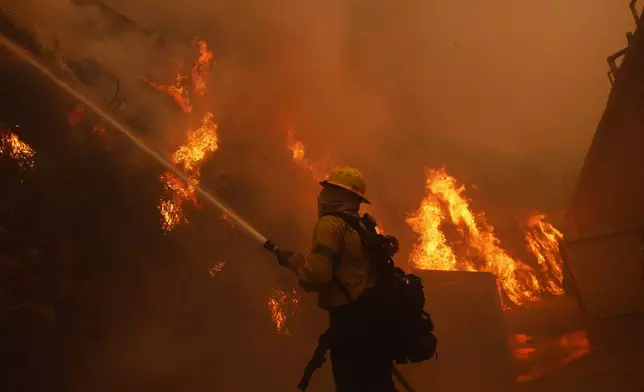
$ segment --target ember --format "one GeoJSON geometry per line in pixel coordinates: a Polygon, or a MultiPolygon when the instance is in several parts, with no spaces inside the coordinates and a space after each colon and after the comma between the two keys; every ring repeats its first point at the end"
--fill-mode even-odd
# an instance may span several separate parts
{"type": "Polygon", "coordinates": [[[72,127],[74,127],[80,123],[83,119],[85,115],[86,108],[83,104],[79,103],[74,107],[74,108],[68,115],[68,124],[72,127]]]}
{"type": "Polygon", "coordinates": [[[92,134],[96,136],[105,136],[106,134],[106,128],[104,125],[100,124],[94,124],[92,127],[92,134]]]}
{"type": "Polygon", "coordinates": [[[530,231],[526,236],[529,250],[535,254],[546,277],[547,285],[542,285],[535,270],[522,261],[512,257],[502,248],[493,228],[486,220],[484,214],[474,214],[464,194],[465,190],[464,186],[459,186],[456,179],[448,174],[444,168],[436,170],[429,170],[426,185],[429,194],[415,213],[408,217],[407,222],[420,238],[410,257],[415,267],[421,269],[476,271],[492,272],[496,275],[501,288],[513,305],[524,305],[541,297],[543,293],[561,294],[561,261],[558,255],[558,239],[561,234],[554,227],[539,220],[532,224],[530,231]],[[457,253],[450,245],[442,229],[445,224],[454,225],[466,249],[457,253]]]}
{"type": "Polygon", "coordinates": [[[0,132],[0,155],[8,154],[10,158],[16,161],[21,168],[33,168],[35,164],[33,159],[35,155],[35,151],[27,144],[19,139],[17,135],[12,132],[7,130],[6,132],[0,132]]]}
{"type": "Polygon", "coordinates": [[[209,273],[210,277],[215,277],[215,275],[222,271],[223,268],[225,264],[225,262],[216,262],[214,266],[211,269],[210,267],[209,273]]]}
{"type": "Polygon", "coordinates": [[[234,223],[231,221],[227,214],[221,214],[217,219],[225,221],[232,227],[235,227],[234,223]]]}
{"type": "Polygon", "coordinates": [[[272,320],[276,327],[277,332],[286,336],[291,336],[291,333],[287,325],[287,315],[291,314],[294,315],[297,310],[297,306],[299,302],[299,298],[296,291],[287,292],[279,288],[275,288],[268,300],[268,305],[271,312],[272,320]]]}

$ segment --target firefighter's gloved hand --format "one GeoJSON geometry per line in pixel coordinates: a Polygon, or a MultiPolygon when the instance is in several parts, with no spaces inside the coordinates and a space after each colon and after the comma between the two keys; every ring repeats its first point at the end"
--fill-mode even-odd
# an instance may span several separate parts
{"type": "Polygon", "coordinates": [[[304,266],[305,262],[305,256],[299,253],[295,253],[288,251],[281,251],[281,249],[278,253],[278,260],[279,264],[287,268],[296,274],[298,274],[298,271],[304,266]]]}
{"type": "Polygon", "coordinates": [[[280,249],[275,252],[278,262],[281,266],[288,266],[289,264],[289,260],[293,257],[294,253],[290,251],[280,249]]]}
{"type": "Polygon", "coordinates": [[[288,268],[294,270],[292,261],[294,254],[293,252],[287,250],[283,250],[276,245],[273,241],[267,240],[263,247],[271,252],[275,255],[277,259],[279,264],[288,268]]]}
{"type": "Polygon", "coordinates": [[[389,241],[390,251],[393,254],[397,253],[399,250],[399,243],[396,237],[389,235],[388,235],[384,237],[389,241]]]}

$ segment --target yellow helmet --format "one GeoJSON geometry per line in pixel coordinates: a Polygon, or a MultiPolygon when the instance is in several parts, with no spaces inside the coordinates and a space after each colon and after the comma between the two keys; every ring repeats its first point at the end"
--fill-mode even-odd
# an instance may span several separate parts
{"type": "Polygon", "coordinates": [[[333,185],[347,190],[359,196],[364,203],[370,204],[370,201],[365,197],[366,187],[364,179],[360,171],[355,168],[346,166],[344,167],[339,167],[333,170],[327,178],[326,180],[320,182],[320,185],[324,186],[333,185]]]}

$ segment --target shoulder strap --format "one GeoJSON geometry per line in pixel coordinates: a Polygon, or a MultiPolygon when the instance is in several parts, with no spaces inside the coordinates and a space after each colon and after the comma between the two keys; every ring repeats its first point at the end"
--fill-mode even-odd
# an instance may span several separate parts
{"type": "MultiPolygon", "coordinates": [[[[352,304],[354,301],[345,285],[341,282],[337,276],[336,271],[337,265],[339,262],[345,247],[345,242],[346,228],[351,227],[355,229],[349,221],[350,217],[348,215],[340,213],[330,213],[329,215],[338,217],[342,219],[347,226],[344,226],[342,232],[342,238],[340,244],[340,248],[338,254],[332,259],[333,267],[333,274],[332,279],[339,287],[348,303],[348,304],[352,304]]],[[[359,225],[359,221],[356,219],[357,224],[359,225]]]]}
{"type": "Polygon", "coordinates": [[[358,233],[362,241],[366,243],[366,234],[367,234],[365,230],[362,226],[360,222],[360,218],[355,216],[343,213],[331,213],[326,215],[334,216],[340,218],[344,221],[346,225],[350,227],[358,233]]]}

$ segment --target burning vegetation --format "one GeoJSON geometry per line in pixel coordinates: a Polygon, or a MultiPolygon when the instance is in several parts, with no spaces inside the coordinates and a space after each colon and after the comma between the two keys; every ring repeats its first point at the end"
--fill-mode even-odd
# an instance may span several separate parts
{"type": "MultiPolygon", "coordinates": [[[[159,202],[159,210],[162,218],[161,224],[164,231],[169,232],[175,229],[179,224],[188,222],[183,210],[184,205],[187,201],[195,207],[199,206],[194,187],[200,182],[200,170],[207,158],[217,150],[218,146],[217,125],[214,121],[214,115],[207,111],[201,121],[201,126],[194,130],[190,129],[186,133],[186,141],[176,149],[171,158],[171,162],[181,168],[190,179],[190,183],[186,183],[171,172],[166,172],[161,175],[161,181],[164,186],[165,193],[159,202]]],[[[279,334],[290,336],[291,333],[287,326],[287,320],[290,315],[294,315],[299,301],[295,290],[287,292],[277,286],[269,297],[268,305],[272,320],[279,334]]],[[[207,80],[213,66],[213,53],[209,50],[206,41],[198,41],[199,55],[192,68],[192,92],[203,97],[208,91],[207,80]]],[[[178,71],[174,83],[168,86],[147,82],[158,91],[169,94],[184,113],[192,113],[193,107],[191,95],[185,84],[187,78],[178,71]]],[[[302,142],[293,140],[291,132],[288,132],[289,146],[293,152],[294,161],[301,166],[313,171],[304,156],[304,146],[302,142]]],[[[211,277],[215,277],[224,268],[224,263],[220,262],[215,264],[208,272],[211,277]]],[[[217,218],[225,221],[234,226],[226,214],[222,214],[217,218]]]]}
{"type": "Polygon", "coordinates": [[[172,156],[172,163],[182,168],[189,178],[191,183],[186,183],[171,172],[166,172],[160,176],[167,194],[160,201],[159,208],[162,218],[162,226],[166,232],[171,231],[181,222],[187,222],[182,210],[182,206],[185,201],[191,201],[194,206],[198,206],[194,187],[200,182],[200,169],[204,162],[206,157],[217,150],[217,126],[213,121],[212,113],[206,113],[199,128],[187,132],[186,142],[179,147],[172,156]]]}
{"type": "MultiPolygon", "coordinates": [[[[171,158],[171,162],[181,168],[191,181],[187,184],[171,172],[166,172],[161,175],[161,181],[164,185],[165,193],[158,204],[162,220],[162,226],[165,232],[172,231],[178,224],[187,222],[182,207],[186,201],[190,201],[194,207],[199,207],[194,188],[200,181],[200,170],[207,157],[216,151],[218,147],[217,126],[212,113],[206,111],[201,120],[201,125],[196,129],[189,129],[186,133],[186,141],[176,149],[171,158]]],[[[213,53],[209,50],[206,42],[202,40],[197,42],[199,49],[199,54],[192,68],[192,75],[193,91],[203,97],[207,91],[206,82],[213,64],[213,53]]],[[[185,65],[179,64],[177,73],[173,84],[166,86],[156,84],[150,81],[147,82],[158,91],[166,93],[170,95],[183,112],[188,113],[192,112],[193,106],[189,88],[185,86],[187,77],[180,74],[185,65]]]]}
{"type": "Polygon", "coordinates": [[[531,217],[526,235],[528,249],[534,254],[540,267],[538,271],[523,261],[513,257],[503,248],[492,227],[487,221],[483,213],[474,214],[465,195],[465,188],[443,168],[428,171],[426,183],[428,194],[417,211],[408,217],[407,223],[417,233],[419,240],[410,257],[415,268],[434,270],[483,271],[494,273],[503,292],[510,304],[522,306],[540,298],[546,293],[559,294],[563,293],[562,286],[561,259],[558,252],[559,242],[563,237],[559,231],[543,220],[544,216],[531,217]],[[448,238],[444,229],[450,225],[458,235],[454,238],[448,238]]]}
{"type": "Polygon", "coordinates": [[[24,169],[33,168],[35,164],[34,161],[35,152],[28,144],[24,142],[14,133],[8,130],[0,133],[0,155],[4,155],[6,154],[18,164],[18,166],[24,169]]]}
{"type": "MultiPolygon", "coordinates": [[[[174,79],[170,84],[160,84],[146,79],[146,82],[157,91],[168,94],[181,109],[184,113],[190,113],[193,109],[192,95],[188,83],[188,77],[183,74],[183,70],[187,68],[185,64],[178,62],[174,79]]],[[[199,54],[193,65],[191,70],[192,92],[197,94],[202,97],[208,92],[207,81],[214,63],[214,59],[213,52],[208,49],[207,42],[203,40],[195,41],[199,49],[199,54]]]]}

